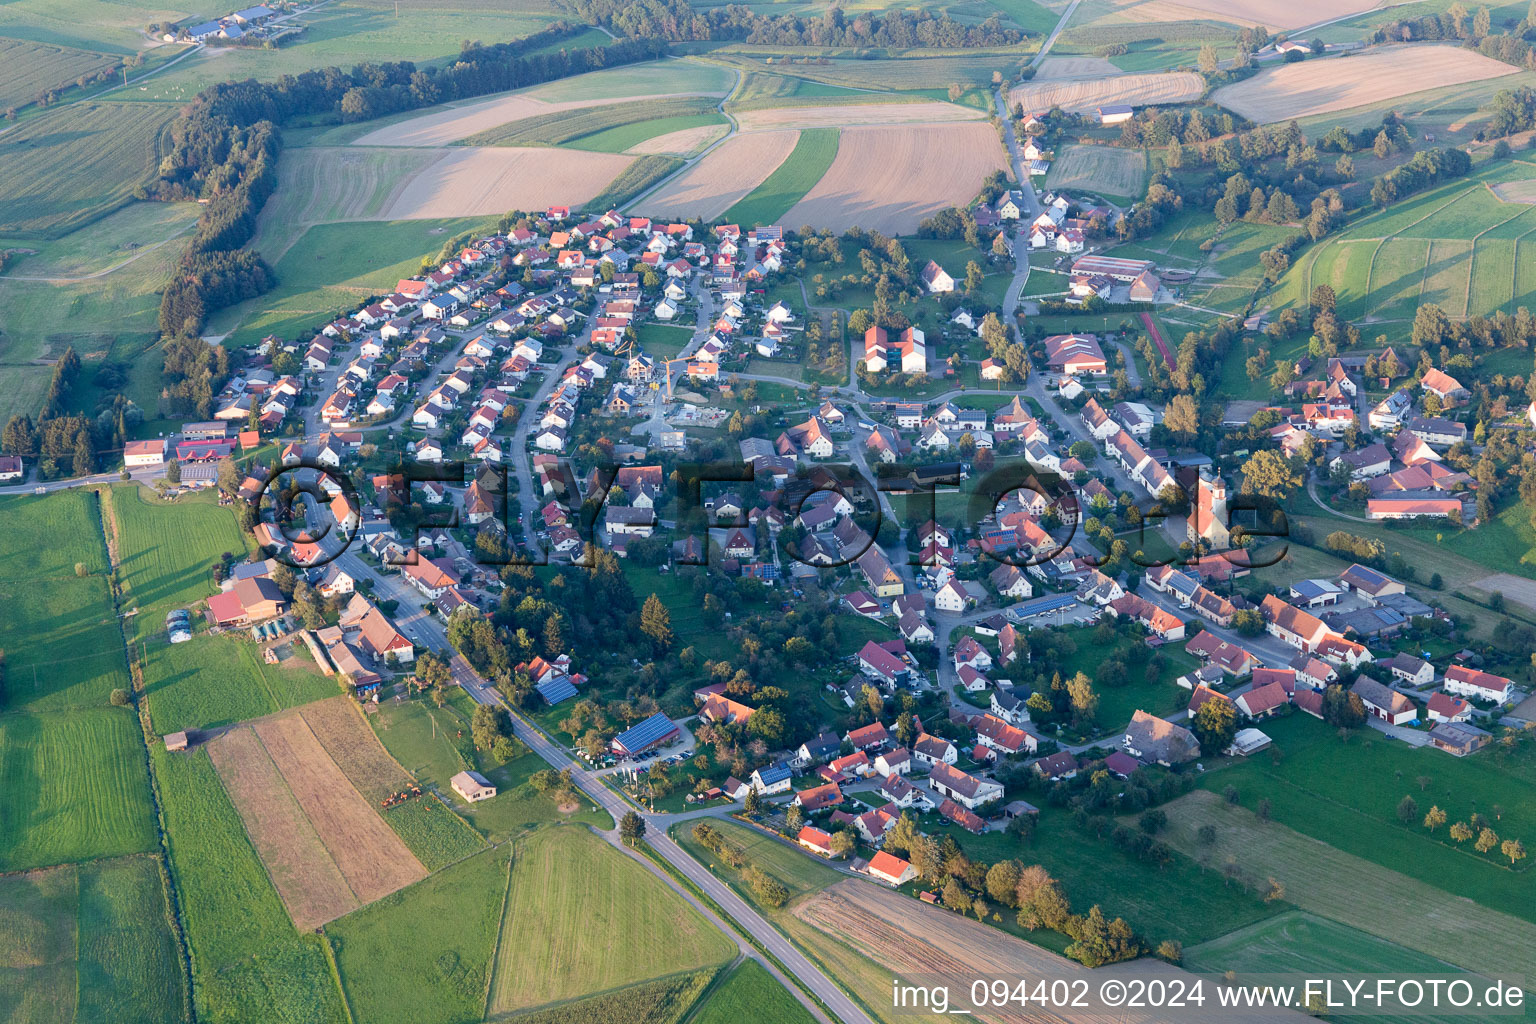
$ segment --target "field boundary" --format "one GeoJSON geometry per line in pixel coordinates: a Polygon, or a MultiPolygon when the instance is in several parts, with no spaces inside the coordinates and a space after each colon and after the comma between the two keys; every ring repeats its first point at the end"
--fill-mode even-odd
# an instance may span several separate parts
{"type": "Polygon", "coordinates": [[[513,874],[513,865],[518,855],[515,840],[508,840],[507,879],[504,887],[500,910],[497,917],[497,926],[489,960],[489,969],[486,973],[483,1016],[488,1021],[492,1015],[492,1003],[496,977],[499,971],[499,956],[504,928],[506,911],[511,891],[513,874]]]}
{"type": "Polygon", "coordinates": [[[193,953],[186,932],[179,890],[171,862],[164,808],[159,779],[154,769],[149,749],[153,733],[142,667],[135,655],[135,650],[128,638],[121,615],[121,572],[119,548],[121,533],[113,500],[115,493],[109,485],[88,488],[95,496],[94,508],[111,572],[108,590],[114,610],[118,612],[116,623],[121,642],[122,655],[129,672],[132,698],[140,726],[140,734],[143,745],[143,766],[147,775],[158,853],[159,873],[166,902],[166,917],[175,941],[178,965],[182,974],[183,1020],[195,1021],[195,1003],[193,953]]]}

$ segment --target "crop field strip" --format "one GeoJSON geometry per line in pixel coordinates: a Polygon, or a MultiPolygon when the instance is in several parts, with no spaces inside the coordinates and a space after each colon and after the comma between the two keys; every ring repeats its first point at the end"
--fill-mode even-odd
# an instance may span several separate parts
{"type": "Polygon", "coordinates": [[[820,181],[832,165],[838,152],[840,135],[836,128],[812,128],[800,131],[793,150],[756,188],[734,204],[722,215],[726,220],[741,223],[776,223],[820,181]]]}
{"type": "Polygon", "coordinates": [[[658,119],[691,117],[714,114],[717,120],[722,121],[717,112],[718,102],[714,97],[685,96],[555,111],[515,121],[482,131],[463,139],[460,144],[474,146],[568,145],[581,149],[593,148],[599,151],[620,152],[642,139],[638,138],[616,148],[583,145],[583,140],[620,128],[635,126],[658,119]]]}
{"type": "Polygon", "coordinates": [[[352,786],[321,745],[299,713],[291,713],[257,721],[252,727],[353,892],[364,902],[372,902],[426,875],[426,871],[394,832],[352,786]]]}
{"type": "Polygon", "coordinates": [[[1341,315],[1354,319],[1369,317],[1378,322],[1411,319],[1419,303],[1438,302],[1450,316],[1459,317],[1536,306],[1536,278],[1518,263],[1522,245],[1536,228],[1536,205],[1503,201],[1496,186],[1527,174],[1536,178],[1536,165],[1516,161],[1488,170],[1480,183],[1454,182],[1385,211],[1373,212],[1339,235],[1312,248],[1280,283],[1274,294],[1277,308],[1300,302],[1317,284],[1328,283],[1336,290],[1341,315]]]}
{"type": "Polygon", "coordinates": [[[657,190],[643,197],[641,204],[648,213],[664,217],[713,219],[753,190],[787,159],[796,146],[799,133],[788,130],[734,135],[725,140],[674,177],[665,180],[657,190]]]}
{"type": "Polygon", "coordinates": [[[152,747],[151,758],[162,796],[173,878],[179,894],[192,957],[197,1011],[201,1018],[251,1024],[345,1024],[347,1016],[317,937],[297,933],[205,750],[176,755],[152,747]]]}
{"type": "Polygon", "coordinates": [[[609,208],[622,206],[637,196],[654,187],[683,167],[683,160],[677,157],[661,154],[641,155],[607,184],[590,202],[593,207],[609,208]]]}
{"type": "MultiPolygon", "coordinates": [[[[341,771],[371,806],[379,807],[385,798],[410,788],[418,781],[395,761],[366,722],[356,704],[347,696],[338,696],[303,706],[298,712],[341,771]]],[[[383,818],[429,872],[482,850],[486,842],[453,810],[429,791],[380,812],[383,818]]]]}
{"type": "Polygon", "coordinates": [[[922,219],[974,196],[989,173],[1007,168],[1005,153],[995,130],[985,122],[904,127],[862,126],[843,129],[834,162],[823,176],[783,218],[787,223],[816,225],[843,231],[856,225],[893,235],[913,232],[922,219]]]}
{"type": "Polygon", "coordinates": [[[282,777],[253,728],[239,725],[208,743],[208,752],[229,796],[244,823],[245,830],[297,929],[307,932],[362,905],[282,777]]]}

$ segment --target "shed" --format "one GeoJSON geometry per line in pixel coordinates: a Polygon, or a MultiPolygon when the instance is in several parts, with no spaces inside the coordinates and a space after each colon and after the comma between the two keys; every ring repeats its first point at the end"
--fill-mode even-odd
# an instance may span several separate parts
{"type": "Polygon", "coordinates": [[[481,773],[466,770],[454,775],[450,781],[452,789],[467,801],[472,803],[494,798],[497,794],[497,789],[481,773]]]}
{"type": "Polygon", "coordinates": [[[188,749],[189,741],[188,731],[178,731],[164,736],[165,750],[172,752],[184,751],[188,749]]]}

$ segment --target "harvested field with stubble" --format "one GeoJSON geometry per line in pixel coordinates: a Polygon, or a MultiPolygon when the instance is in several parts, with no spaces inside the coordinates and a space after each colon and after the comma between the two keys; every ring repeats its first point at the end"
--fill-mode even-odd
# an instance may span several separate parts
{"type": "MultiPolygon", "coordinates": [[[[371,131],[353,141],[356,146],[422,147],[432,148],[444,146],[513,122],[584,108],[613,105],[612,98],[589,98],[552,102],[547,102],[525,94],[515,94],[439,110],[371,131]]],[[[710,93],[686,92],[632,96],[625,99],[625,106],[666,98],[715,95],[710,93]]]]}
{"type": "Polygon", "coordinates": [[[299,713],[336,764],[365,798],[375,803],[414,784],[414,779],[390,756],[366,722],[355,702],[344,694],[333,698],[307,705],[299,713]]]}
{"type": "Polygon", "coordinates": [[[1165,842],[1189,856],[1218,865],[1235,858],[1244,883],[1262,890],[1271,876],[1285,886],[1288,901],[1300,908],[1458,966],[1474,970],[1536,976],[1536,925],[1475,903],[1333,847],[1274,821],[1264,821],[1247,809],[1227,804],[1217,794],[1198,789],[1163,806],[1169,818],[1165,842]],[[1216,830],[1215,843],[1201,844],[1196,830],[1208,823],[1216,830]]]}
{"type": "Polygon", "coordinates": [[[425,876],[426,870],[345,777],[299,714],[289,713],[254,723],[254,728],[286,783],[354,892],[362,902],[371,902],[425,876]]]}
{"type": "MultiPolygon", "coordinates": [[[[324,747],[301,712],[293,711],[233,729],[208,742],[209,754],[257,852],[297,929],[308,931],[424,877],[427,871],[360,793],[324,747]]],[[[315,718],[354,771],[378,771],[377,757],[366,753],[329,709],[320,709],[315,718]]]]}
{"type": "Polygon", "coordinates": [[[209,754],[252,842],[296,928],[307,932],[361,905],[287,787],[266,749],[250,726],[240,726],[208,743],[209,754]]]}
{"type": "Polygon", "coordinates": [[[703,148],[728,133],[729,125],[718,124],[699,126],[666,133],[643,141],[628,148],[625,152],[636,155],[688,155],[703,148]]]}
{"type": "Polygon", "coordinates": [[[799,136],[798,131],[788,130],[737,135],[728,139],[670,181],[645,202],[646,211],[654,215],[680,219],[695,218],[712,219],[754,190],[785,160],[794,149],[799,136]]]}
{"type": "Polygon", "coordinates": [[[1263,25],[1272,31],[1297,28],[1368,11],[1380,6],[1384,0],[1303,0],[1283,4],[1273,0],[1126,0],[1114,16],[1123,20],[1145,23],[1214,19],[1241,26],[1263,25]]]}
{"type": "Polygon", "coordinates": [[[1490,185],[1490,189],[1499,200],[1510,203],[1536,204],[1536,179],[1525,179],[1521,180],[1490,185]]]}
{"type": "Polygon", "coordinates": [[[1417,92],[1516,74],[1515,67],[1460,47],[1431,45],[1387,47],[1352,56],[1314,60],[1268,68],[1243,81],[1219,88],[1212,96],[1213,101],[1259,123],[1270,123],[1354,108],[1417,92]]]}
{"type": "Polygon", "coordinates": [[[1143,194],[1147,168],[1144,151],[1104,146],[1068,145],[1059,150],[1046,176],[1046,186],[1052,189],[1075,189],[1105,192],[1115,197],[1130,198],[1143,194]]]}
{"type": "Polygon", "coordinates": [[[913,232],[920,221],[949,206],[962,205],[974,196],[987,176],[1008,166],[997,132],[987,123],[912,127],[862,127],[843,129],[837,155],[826,175],[781,219],[787,224],[812,224],[841,232],[856,225],[894,235],[913,232]]]}
{"type": "MultiPolygon", "coordinates": [[[[1089,969],[1052,952],[965,917],[859,879],[846,879],[800,903],[793,912],[797,918],[880,965],[881,989],[855,985],[856,993],[875,1010],[892,1010],[888,972],[932,983],[933,975],[948,977],[952,991],[968,992],[971,979],[982,977],[1090,977],[1089,969]]],[[[1152,958],[1092,970],[1093,980],[1133,976],[1147,980],[1187,977],[1181,969],[1152,958]]],[[[1118,1009],[1073,1011],[1071,1020],[1084,1024],[1150,1024],[1168,1019],[1164,1012],[1118,1009]]],[[[1057,1015],[1030,1010],[978,1013],[974,1019],[1008,1024],[1057,1020],[1057,1015]]],[[[1245,1024],[1300,1019],[1289,1011],[1255,1011],[1230,1017],[1245,1024]]],[[[886,1013],[886,1017],[904,1017],[899,1013],[886,1013]]]]}
{"type": "Polygon", "coordinates": [[[438,158],[411,176],[397,191],[378,219],[389,220],[433,219],[463,216],[497,215],[512,209],[543,209],[551,205],[582,205],[628,167],[634,158],[627,155],[544,148],[486,147],[442,150],[438,158]]]}
{"type": "Polygon", "coordinates": [[[1204,80],[1197,74],[1189,72],[1167,72],[1161,73],[1129,74],[1106,78],[1058,81],[1030,82],[1014,88],[1010,94],[1010,106],[1022,105],[1027,110],[1043,111],[1058,106],[1069,112],[1092,112],[1097,106],[1120,103],[1138,106],[1186,102],[1199,98],[1204,88],[1204,80]]]}
{"type": "Polygon", "coordinates": [[[987,116],[985,111],[944,102],[918,102],[914,103],[867,103],[840,105],[774,107],[743,111],[735,115],[742,132],[869,125],[942,123],[977,120],[987,116]]]}

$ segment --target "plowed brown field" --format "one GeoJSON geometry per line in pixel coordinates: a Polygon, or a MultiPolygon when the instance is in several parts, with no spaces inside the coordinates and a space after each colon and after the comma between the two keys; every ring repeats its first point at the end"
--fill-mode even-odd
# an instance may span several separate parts
{"type": "Polygon", "coordinates": [[[254,728],[290,790],[348,883],[362,902],[371,902],[427,875],[425,868],[347,779],[298,713],[289,713],[256,722],[254,728]]]}
{"type": "Polygon", "coordinates": [[[799,137],[798,131],[787,130],[736,135],[728,139],[673,179],[644,203],[646,211],[656,216],[682,219],[696,217],[708,220],[717,216],[754,189],[788,157],[799,137]]]}
{"type": "Polygon", "coordinates": [[[209,754],[255,848],[298,930],[307,931],[356,909],[361,904],[296,801],[255,732],[248,726],[239,726],[208,742],[209,754]]]}
{"type": "Polygon", "coordinates": [[[890,234],[912,232],[920,221],[949,206],[961,205],[974,196],[987,176],[1008,166],[995,129],[986,123],[900,127],[858,127],[843,129],[837,155],[825,176],[781,219],[786,225],[813,225],[841,231],[856,225],[890,234]]]}

